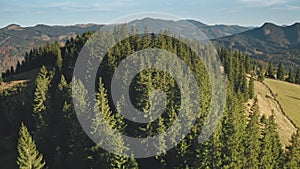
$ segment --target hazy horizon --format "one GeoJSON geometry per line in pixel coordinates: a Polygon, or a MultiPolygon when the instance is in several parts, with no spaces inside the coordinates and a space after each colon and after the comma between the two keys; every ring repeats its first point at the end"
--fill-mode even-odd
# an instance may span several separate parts
{"type": "MultiPolygon", "coordinates": [[[[87,22],[83,22],[83,23],[65,24],[54,24],[42,23],[38,23],[31,25],[24,25],[17,23],[11,23],[4,25],[0,26],[0,29],[2,29],[11,25],[18,25],[22,27],[34,27],[38,25],[56,26],[67,26],[84,25],[92,24],[95,25],[106,25],[111,23],[103,23],[87,22]]],[[[271,23],[280,26],[291,26],[297,23],[300,23],[300,22],[296,21],[292,23],[288,24],[283,24],[283,25],[273,22],[267,21],[262,23],[258,25],[242,25],[237,23],[235,24],[217,23],[210,23],[210,24],[203,22],[202,21],[190,18],[183,18],[180,20],[192,20],[205,24],[209,26],[222,25],[227,25],[232,26],[237,25],[235,26],[252,27],[260,27],[264,25],[266,23],[271,23]]],[[[142,19],[137,19],[139,20],[144,19],[146,18],[140,18],[142,19]]],[[[154,19],[158,19],[156,18],[151,18],[154,19]]],[[[165,20],[169,20],[167,19],[162,19],[165,20]]],[[[176,20],[171,20],[174,21],[178,21],[176,20]]],[[[123,23],[125,22],[121,22],[119,23],[123,23]]]]}
{"type": "Polygon", "coordinates": [[[267,1],[253,0],[239,0],[227,1],[221,0],[205,1],[172,1],[168,0],[164,1],[160,1],[156,0],[152,1],[137,1],[129,0],[111,1],[105,0],[100,2],[95,0],[87,2],[81,0],[61,2],[57,0],[36,1],[28,0],[30,1],[11,0],[0,2],[0,14],[2,17],[0,24],[1,28],[11,24],[17,24],[23,26],[33,26],[38,24],[53,25],[69,25],[91,23],[102,24],[106,24],[119,18],[137,13],[152,12],[171,14],[183,19],[187,18],[199,21],[209,25],[219,24],[249,26],[259,26],[266,22],[271,22],[280,25],[291,25],[296,22],[300,22],[300,2],[297,0],[271,0],[267,1]]]}

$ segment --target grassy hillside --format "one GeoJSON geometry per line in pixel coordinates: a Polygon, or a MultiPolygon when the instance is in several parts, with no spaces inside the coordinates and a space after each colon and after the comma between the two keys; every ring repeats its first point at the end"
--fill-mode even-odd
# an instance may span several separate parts
{"type": "Polygon", "coordinates": [[[237,49],[252,56],[252,58],[264,61],[268,61],[272,60],[272,62],[277,64],[281,61],[288,65],[292,65],[299,66],[300,64],[299,55],[300,37],[300,24],[296,23],[290,26],[280,26],[270,23],[266,23],[261,27],[257,28],[244,32],[235,35],[229,36],[214,40],[214,43],[219,47],[224,46],[230,49],[237,49]]]}
{"type": "Polygon", "coordinates": [[[255,81],[254,85],[255,87],[255,94],[257,95],[259,108],[260,108],[260,112],[267,117],[271,116],[273,114],[275,118],[277,125],[277,130],[279,134],[280,139],[283,145],[286,146],[290,144],[290,139],[293,133],[296,132],[296,128],[294,125],[281,109],[281,105],[276,99],[269,87],[264,83],[258,82],[260,81],[255,81]]]}
{"type": "Polygon", "coordinates": [[[293,84],[281,81],[270,79],[266,79],[265,82],[271,89],[276,96],[277,94],[277,99],[280,103],[282,107],[283,110],[286,114],[294,123],[297,127],[300,127],[300,111],[299,107],[300,103],[300,86],[298,85],[293,84]]]}

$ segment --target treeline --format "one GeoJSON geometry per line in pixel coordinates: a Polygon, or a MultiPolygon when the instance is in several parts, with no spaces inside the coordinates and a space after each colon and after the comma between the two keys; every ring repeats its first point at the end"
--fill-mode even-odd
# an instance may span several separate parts
{"type": "Polygon", "coordinates": [[[57,63],[59,67],[64,68],[63,72],[68,74],[68,72],[72,73],[72,70],[69,70],[70,66],[75,64],[76,59],[80,51],[84,44],[87,40],[91,36],[93,32],[87,32],[82,35],[75,38],[68,39],[62,48],[57,41],[54,43],[46,43],[45,45],[41,45],[38,49],[35,48],[25,53],[25,58],[23,62],[18,62],[16,68],[11,67],[11,68],[2,73],[2,78],[5,79],[10,78],[14,75],[36,69],[40,69],[42,65],[49,66],[55,66],[57,63]]]}
{"type": "Polygon", "coordinates": [[[288,70],[287,72],[282,62],[280,62],[276,70],[274,67],[272,63],[273,62],[269,62],[265,76],[271,78],[280,80],[289,82],[291,83],[300,84],[300,68],[299,68],[295,71],[292,66],[289,68],[289,72],[288,70]]]}
{"type": "MultiPolygon", "coordinates": [[[[101,69],[98,70],[96,97],[96,106],[86,101],[91,92],[82,83],[90,79],[77,79],[72,76],[74,65],[81,48],[91,34],[88,33],[71,40],[63,48],[52,44],[53,49],[47,57],[51,58],[48,62],[44,60],[46,56],[36,54],[35,59],[27,58],[25,62],[19,66],[19,72],[27,71],[36,68],[41,67],[33,88],[28,88],[25,92],[32,93],[25,102],[15,102],[17,109],[11,110],[5,109],[10,100],[3,96],[1,108],[3,114],[11,114],[4,117],[10,117],[10,122],[19,124],[23,123],[20,128],[18,143],[17,165],[21,168],[46,168],[174,168],[296,168],[300,168],[300,136],[298,131],[291,139],[291,146],[286,148],[282,146],[276,128],[274,116],[266,117],[261,115],[254,92],[253,82],[256,76],[259,80],[263,78],[261,69],[256,69],[250,62],[249,56],[245,55],[238,51],[228,51],[222,47],[218,52],[226,73],[227,92],[225,109],[219,124],[211,137],[204,143],[198,142],[201,129],[209,112],[211,95],[209,77],[202,62],[190,48],[175,37],[168,36],[168,30],[158,35],[147,33],[141,37],[133,27],[130,32],[122,25],[121,33],[131,35],[126,39],[120,42],[107,53],[101,69]],[[93,108],[98,106],[94,114],[90,114],[92,136],[101,137],[98,132],[103,123],[103,119],[99,118],[100,113],[108,121],[110,126],[127,135],[138,137],[152,136],[160,133],[170,127],[177,117],[181,104],[186,105],[184,109],[188,112],[195,101],[191,100],[181,103],[179,93],[181,89],[175,80],[166,73],[155,69],[148,69],[139,73],[133,81],[130,90],[133,94],[133,102],[138,109],[147,111],[152,103],[149,102],[148,93],[155,89],[159,89],[165,92],[167,97],[166,109],[162,116],[150,123],[144,124],[139,124],[128,121],[122,116],[120,106],[126,103],[121,99],[115,106],[112,102],[110,87],[111,78],[118,64],[127,56],[137,51],[149,48],[159,48],[175,54],[190,66],[195,75],[200,91],[201,101],[197,119],[192,129],[186,137],[172,149],[165,153],[158,154],[154,157],[142,159],[129,158],[109,153],[94,143],[83,130],[77,119],[74,109],[71,94],[76,94],[76,103],[83,108],[81,113],[85,112],[86,108],[93,108]],[[248,113],[244,106],[248,99],[254,99],[254,103],[248,113]],[[17,111],[22,111],[22,118],[18,117],[17,111]],[[248,83],[246,74],[252,74],[248,83]],[[41,65],[37,60],[44,61],[41,65]],[[26,129],[27,125],[30,132],[26,129]]],[[[127,147],[121,139],[111,140],[111,145],[123,145],[125,151],[127,147]]],[[[162,136],[159,149],[163,150],[166,147],[162,136]]],[[[141,64],[150,63],[149,58],[145,58],[141,64]]],[[[209,46],[204,50],[211,51],[213,47],[209,46]]],[[[119,80],[126,80],[127,76],[122,76],[119,80]]],[[[18,138],[14,133],[10,138],[18,138]]],[[[104,36],[100,32],[99,36],[104,36]]]]}

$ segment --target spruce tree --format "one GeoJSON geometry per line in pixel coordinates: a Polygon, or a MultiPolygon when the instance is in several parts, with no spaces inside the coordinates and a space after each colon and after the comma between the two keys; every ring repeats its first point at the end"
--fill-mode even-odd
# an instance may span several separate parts
{"type": "Polygon", "coordinates": [[[264,70],[263,65],[260,64],[259,66],[259,70],[257,70],[257,80],[261,82],[264,80],[264,70]]]}
{"type": "Polygon", "coordinates": [[[253,106],[251,107],[252,111],[250,116],[250,120],[246,127],[245,152],[246,163],[245,164],[245,168],[258,169],[259,158],[260,146],[260,133],[259,114],[259,110],[257,100],[257,98],[255,98],[253,106]]]}
{"type": "Polygon", "coordinates": [[[288,148],[286,163],[284,166],[285,169],[299,169],[300,167],[300,133],[299,128],[296,133],[296,134],[293,135],[291,140],[291,144],[288,148]]]}
{"type": "Polygon", "coordinates": [[[261,147],[260,158],[260,168],[266,169],[273,168],[278,168],[278,169],[282,168],[283,153],[282,146],[280,141],[279,136],[276,130],[276,125],[274,116],[272,116],[268,118],[270,119],[264,120],[264,129],[261,147]]]}
{"type": "Polygon", "coordinates": [[[289,75],[288,76],[287,81],[291,83],[295,83],[295,79],[296,81],[295,77],[296,79],[295,73],[292,67],[291,67],[289,71],[289,75]]]}
{"type": "Polygon", "coordinates": [[[255,75],[251,74],[250,80],[249,83],[249,87],[248,91],[249,99],[253,99],[255,94],[254,83],[254,77],[253,76],[255,75]]]}
{"type": "Polygon", "coordinates": [[[46,106],[47,94],[50,82],[50,78],[48,76],[48,72],[45,66],[42,66],[42,67],[35,82],[36,84],[36,88],[34,94],[34,101],[33,108],[34,116],[36,117],[37,121],[37,126],[38,130],[44,126],[46,125],[45,116],[46,106]]]}
{"type": "Polygon", "coordinates": [[[222,120],[222,130],[221,141],[224,143],[222,147],[222,168],[233,168],[237,169],[242,167],[244,164],[245,159],[244,156],[244,151],[243,138],[245,134],[245,122],[244,111],[241,104],[243,99],[239,98],[233,94],[228,93],[229,95],[227,99],[226,105],[226,109],[224,114],[224,118],[222,120]]]}
{"type": "MultiPolygon", "coordinates": [[[[259,161],[260,168],[269,169],[267,168],[272,168],[272,164],[273,160],[272,155],[272,147],[271,138],[271,134],[269,130],[269,124],[268,119],[265,118],[260,121],[262,121],[264,125],[264,129],[262,141],[260,155],[260,163],[259,161]]],[[[265,117],[264,115],[263,117],[265,117]]]]}
{"type": "Polygon", "coordinates": [[[44,168],[45,164],[45,163],[43,160],[43,155],[39,153],[36,147],[35,143],[32,138],[25,125],[22,122],[19,133],[18,147],[17,147],[19,155],[17,159],[17,163],[20,169],[40,169],[44,168]]]}
{"type": "Polygon", "coordinates": [[[62,69],[63,60],[60,47],[58,46],[56,50],[57,50],[57,54],[56,65],[55,65],[58,69],[59,70],[61,71],[62,69]]]}
{"type": "Polygon", "coordinates": [[[282,62],[280,62],[277,70],[277,79],[282,80],[284,80],[285,73],[285,69],[282,62]]]}
{"type": "Polygon", "coordinates": [[[250,56],[247,54],[245,57],[245,69],[246,73],[250,73],[251,67],[250,60],[250,56]]]}
{"type": "Polygon", "coordinates": [[[275,78],[274,69],[272,62],[270,61],[268,65],[267,73],[267,77],[271,78],[275,78]]]}
{"type": "Polygon", "coordinates": [[[146,48],[150,47],[151,42],[150,31],[149,33],[149,28],[146,26],[144,30],[144,34],[141,40],[142,46],[141,45],[142,49],[146,49],[146,48]]]}
{"type": "Polygon", "coordinates": [[[300,68],[297,69],[297,70],[295,82],[297,83],[295,84],[300,84],[300,68]]]}
{"type": "MultiPolygon", "coordinates": [[[[113,147],[119,154],[125,153],[128,149],[124,143],[123,139],[117,134],[115,132],[112,128],[118,130],[119,133],[124,128],[124,124],[123,117],[118,113],[114,114],[111,110],[108,101],[107,91],[105,88],[101,77],[99,80],[99,90],[97,94],[96,93],[97,98],[95,108],[95,115],[92,119],[91,130],[92,128],[92,134],[97,138],[101,138],[98,144],[101,145],[104,143],[113,147]],[[102,137],[106,137],[109,136],[113,138],[112,140],[107,140],[102,137]],[[103,124],[107,122],[108,126],[103,124]],[[106,134],[101,135],[103,131],[106,134]]],[[[109,166],[112,168],[124,169],[129,168],[137,168],[137,164],[135,159],[114,154],[110,154],[104,153],[103,155],[108,158],[109,166]]]]}

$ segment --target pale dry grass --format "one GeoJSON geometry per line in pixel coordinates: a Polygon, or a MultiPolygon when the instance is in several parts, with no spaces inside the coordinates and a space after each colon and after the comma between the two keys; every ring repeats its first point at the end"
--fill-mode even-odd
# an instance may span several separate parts
{"type": "Polygon", "coordinates": [[[266,79],[265,82],[271,89],[275,95],[278,95],[277,98],[281,105],[283,110],[286,114],[294,123],[297,127],[300,127],[300,86],[282,81],[275,80],[271,79],[266,79]]]}
{"type": "Polygon", "coordinates": [[[28,82],[28,80],[15,80],[17,81],[3,82],[1,83],[0,87],[0,91],[2,91],[13,87],[19,84],[28,82]]]}
{"type": "Polygon", "coordinates": [[[20,73],[8,79],[6,79],[6,81],[1,83],[0,86],[0,91],[2,91],[8,89],[13,88],[13,87],[23,83],[27,83],[31,81],[35,80],[36,77],[39,72],[39,69],[35,69],[27,72],[21,73],[20,73]]]}
{"type": "Polygon", "coordinates": [[[254,82],[255,88],[255,92],[257,96],[258,100],[258,103],[260,110],[261,113],[268,117],[273,114],[275,118],[277,125],[277,129],[279,133],[280,138],[284,146],[286,146],[290,144],[290,140],[292,135],[296,130],[296,128],[292,122],[285,114],[286,113],[282,111],[281,107],[280,102],[278,102],[270,90],[266,85],[260,82],[256,81],[254,82]]]}

